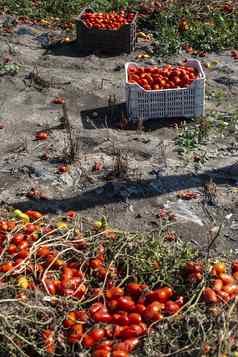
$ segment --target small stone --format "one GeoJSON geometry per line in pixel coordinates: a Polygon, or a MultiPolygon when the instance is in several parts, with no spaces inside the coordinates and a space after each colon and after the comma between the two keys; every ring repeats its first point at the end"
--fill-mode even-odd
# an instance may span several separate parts
{"type": "Polygon", "coordinates": [[[117,65],[114,69],[114,71],[121,71],[123,69],[123,65],[121,64],[117,65]]]}
{"type": "Polygon", "coordinates": [[[97,195],[101,195],[104,191],[104,189],[100,187],[101,188],[96,189],[96,193],[97,195]]]}
{"type": "Polygon", "coordinates": [[[97,112],[93,112],[92,115],[93,118],[97,118],[98,117],[98,113],[97,112]]]}

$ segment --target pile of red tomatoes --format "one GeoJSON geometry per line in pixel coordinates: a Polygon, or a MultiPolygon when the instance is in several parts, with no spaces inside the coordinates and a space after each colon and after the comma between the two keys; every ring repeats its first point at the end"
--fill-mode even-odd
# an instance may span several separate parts
{"type": "Polygon", "coordinates": [[[214,264],[210,272],[213,278],[210,287],[205,288],[203,292],[203,298],[205,302],[214,304],[218,303],[222,303],[226,304],[230,301],[234,300],[235,297],[238,296],[238,261],[234,261],[232,265],[231,274],[226,273],[226,267],[224,263],[220,262],[214,264]]]}
{"type": "Polygon", "coordinates": [[[117,30],[122,26],[131,23],[135,17],[135,13],[127,13],[124,11],[117,12],[113,11],[108,13],[96,13],[88,11],[83,14],[81,18],[84,22],[87,27],[89,28],[93,28],[101,30],[117,30]]]}
{"type": "Polygon", "coordinates": [[[197,70],[195,68],[188,66],[180,66],[174,67],[171,65],[166,65],[162,67],[151,66],[147,67],[142,67],[134,65],[130,65],[128,69],[128,82],[132,84],[133,83],[139,84],[144,90],[154,90],[169,89],[182,88],[190,86],[194,80],[198,79],[199,75],[197,70]]]}
{"type": "Polygon", "coordinates": [[[85,310],[76,310],[68,312],[63,323],[66,335],[70,344],[81,342],[86,349],[91,349],[93,357],[125,357],[137,347],[140,338],[146,334],[150,325],[161,320],[166,316],[175,315],[185,302],[183,296],[176,296],[175,292],[169,287],[164,287],[153,290],[149,290],[148,285],[131,282],[125,288],[117,287],[112,287],[104,292],[102,301],[94,303],[85,310]],[[90,325],[92,327],[89,331],[90,325]]]}

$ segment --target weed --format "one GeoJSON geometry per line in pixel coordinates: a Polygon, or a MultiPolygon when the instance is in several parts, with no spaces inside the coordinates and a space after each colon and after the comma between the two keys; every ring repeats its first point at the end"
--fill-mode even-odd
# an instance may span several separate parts
{"type": "Polygon", "coordinates": [[[199,147],[199,145],[206,143],[207,140],[212,127],[210,120],[207,118],[202,118],[196,125],[193,121],[193,125],[189,125],[185,122],[183,123],[181,127],[177,127],[177,137],[176,142],[177,146],[177,150],[179,154],[184,154],[190,151],[193,151],[199,147]]]}
{"type": "Polygon", "coordinates": [[[142,133],[144,129],[144,125],[143,118],[139,118],[139,119],[136,123],[136,129],[138,134],[141,134],[142,133]]]}
{"type": "Polygon", "coordinates": [[[120,149],[116,149],[114,146],[113,161],[113,165],[112,176],[115,177],[120,178],[124,178],[127,176],[129,167],[128,162],[128,155],[127,153],[123,153],[120,149]]]}
{"type": "Polygon", "coordinates": [[[217,51],[236,46],[238,35],[238,27],[237,18],[238,14],[236,9],[230,14],[225,14],[221,8],[217,7],[209,7],[204,4],[203,5],[199,4],[200,8],[192,1],[189,5],[186,1],[182,3],[178,1],[176,1],[161,11],[150,14],[147,18],[143,18],[142,25],[153,30],[155,38],[157,38],[159,46],[158,49],[159,56],[174,54],[178,52],[183,44],[187,44],[195,50],[204,52],[217,51]],[[186,27],[185,25],[181,31],[181,22],[182,20],[186,22],[186,27]]]}
{"type": "Polygon", "coordinates": [[[17,64],[13,63],[9,64],[0,64],[0,76],[7,75],[11,75],[13,76],[17,74],[20,68],[21,67],[17,64]]]}
{"type": "Polygon", "coordinates": [[[67,161],[70,163],[74,162],[78,157],[79,152],[80,148],[80,136],[73,129],[71,125],[66,104],[64,102],[63,107],[63,124],[65,128],[67,133],[67,137],[65,149],[65,153],[67,161]]]}

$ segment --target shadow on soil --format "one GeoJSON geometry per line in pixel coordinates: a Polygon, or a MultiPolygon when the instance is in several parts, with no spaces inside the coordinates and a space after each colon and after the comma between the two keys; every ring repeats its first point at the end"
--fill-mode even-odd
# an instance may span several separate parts
{"type": "Polygon", "coordinates": [[[103,206],[108,204],[121,202],[127,200],[134,200],[147,199],[162,195],[167,193],[179,191],[201,186],[208,181],[212,177],[214,182],[218,185],[225,184],[233,185],[237,179],[233,178],[227,179],[223,178],[221,173],[225,169],[227,173],[231,167],[225,167],[221,170],[216,170],[208,171],[200,175],[183,175],[161,176],[157,179],[145,180],[138,183],[137,181],[124,180],[123,182],[116,180],[107,182],[103,185],[87,191],[77,196],[58,200],[56,199],[40,201],[31,200],[14,204],[14,207],[18,208],[24,211],[31,209],[49,213],[55,213],[58,211],[66,211],[70,209],[81,211],[99,206],[103,206]]]}
{"type": "Polygon", "coordinates": [[[121,54],[122,53],[109,52],[95,51],[91,49],[83,48],[81,47],[79,41],[75,40],[68,43],[65,43],[59,42],[45,46],[46,50],[46,53],[55,56],[77,57],[86,57],[92,55],[96,55],[99,57],[104,58],[111,57],[115,57],[121,54]]]}
{"type": "MultiPolygon", "coordinates": [[[[128,123],[127,118],[126,103],[120,103],[115,105],[95,108],[93,109],[81,111],[80,114],[84,129],[98,129],[103,128],[122,129],[126,129],[133,130],[137,129],[137,123],[128,123]]],[[[184,121],[188,122],[192,120],[184,118],[167,118],[165,119],[153,120],[148,120],[143,123],[143,127],[144,131],[151,131],[159,129],[165,127],[174,127],[175,125],[179,125],[184,121]]]]}

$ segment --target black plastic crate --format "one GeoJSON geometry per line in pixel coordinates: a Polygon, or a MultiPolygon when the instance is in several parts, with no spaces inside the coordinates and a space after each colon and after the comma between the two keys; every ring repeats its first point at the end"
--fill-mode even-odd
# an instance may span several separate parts
{"type": "Polygon", "coordinates": [[[129,24],[122,25],[118,30],[98,29],[92,28],[88,28],[82,19],[82,17],[85,13],[89,11],[94,12],[89,8],[85,8],[81,13],[76,19],[77,38],[81,48],[86,51],[99,51],[105,53],[115,54],[124,53],[129,53],[133,52],[135,48],[136,38],[136,23],[137,15],[135,14],[133,21],[129,24]]]}

